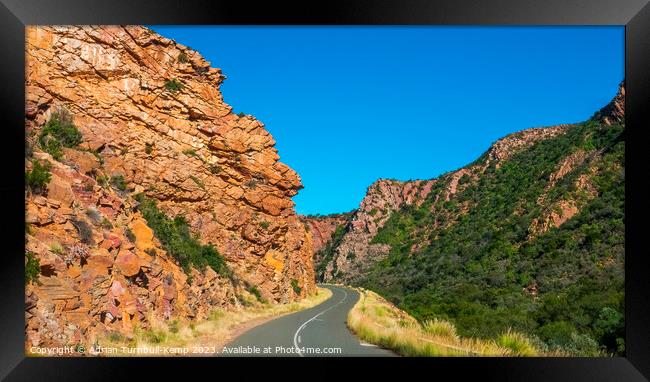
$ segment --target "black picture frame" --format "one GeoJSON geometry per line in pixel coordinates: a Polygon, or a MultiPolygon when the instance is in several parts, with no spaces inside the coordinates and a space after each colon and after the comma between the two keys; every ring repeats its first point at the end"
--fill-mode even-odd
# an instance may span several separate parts
{"type": "MultiPolygon", "coordinates": [[[[25,26],[41,24],[228,24],[245,25],[308,24],[331,25],[355,24],[446,25],[625,25],[626,149],[626,356],[611,358],[445,358],[384,360],[371,366],[373,370],[412,368],[414,373],[435,371],[436,376],[453,375],[458,381],[471,374],[480,376],[481,380],[571,381],[641,381],[650,378],[650,282],[644,244],[648,199],[643,185],[648,173],[644,134],[648,120],[650,92],[650,7],[647,0],[558,0],[546,1],[524,0],[449,0],[355,1],[323,1],[300,4],[271,2],[252,4],[245,1],[158,0],[124,1],[70,0],[48,1],[0,0],[0,43],[2,55],[0,88],[3,148],[0,152],[3,173],[0,177],[0,197],[2,209],[2,265],[0,269],[0,329],[1,335],[0,376],[9,380],[120,380],[144,372],[148,374],[184,370],[186,374],[199,376],[199,368],[210,370],[233,367],[241,376],[256,370],[275,369],[279,376],[289,376],[287,368],[299,365],[315,369],[325,366],[324,375],[334,370],[324,364],[344,362],[351,366],[350,360],[296,360],[284,361],[254,360],[267,365],[251,367],[253,360],[219,359],[163,359],[31,358],[24,355],[25,316],[24,311],[24,264],[20,251],[24,251],[24,230],[20,223],[24,218],[24,168],[21,155],[24,130],[24,78],[25,26]]],[[[362,359],[353,364],[367,371],[373,359],[362,359]]],[[[594,52],[594,59],[607,52],[604,46],[602,52],[594,52]]]]}

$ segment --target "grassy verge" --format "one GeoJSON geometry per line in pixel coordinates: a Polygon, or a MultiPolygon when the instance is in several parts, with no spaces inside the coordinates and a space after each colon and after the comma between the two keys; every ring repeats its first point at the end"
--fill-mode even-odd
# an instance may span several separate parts
{"type": "Polygon", "coordinates": [[[146,348],[185,348],[190,350],[189,356],[214,355],[213,348],[219,353],[224,345],[241,333],[272,318],[313,307],[330,298],[332,294],[330,290],[319,287],[316,293],[298,302],[283,304],[255,303],[249,306],[234,310],[215,309],[207,319],[199,321],[180,322],[175,320],[163,322],[158,320],[150,320],[151,328],[145,329],[135,328],[133,334],[128,337],[114,333],[97,341],[101,347],[118,349],[118,352],[104,352],[105,356],[136,356],[140,355],[149,356],[164,356],[168,354],[136,354],[125,349],[146,348]],[[193,349],[202,348],[205,353],[194,353],[193,349]]]}
{"type": "Polygon", "coordinates": [[[371,291],[360,289],[361,298],[348,314],[348,326],[363,340],[394,351],[403,356],[528,356],[559,355],[561,354],[541,354],[535,347],[530,340],[521,334],[511,331],[504,333],[498,338],[494,340],[488,340],[469,338],[463,338],[457,335],[454,325],[446,321],[440,320],[429,321],[421,324],[414,318],[388,302],[377,294],[371,291]]]}

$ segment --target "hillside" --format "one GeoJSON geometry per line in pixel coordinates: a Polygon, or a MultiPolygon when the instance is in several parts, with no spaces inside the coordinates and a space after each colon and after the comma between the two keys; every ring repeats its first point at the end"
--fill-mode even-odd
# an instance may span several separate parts
{"type": "Polygon", "coordinates": [[[472,164],[432,180],[409,182],[381,180],[373,184],[358,209],[315,258],[324,260],[316,264],[321,279],[348,283],[378,292],[421,321],[437,318],[450,320],[463,336],[494,338],[509,328],[528,334],[542,351],[558,351],[582,355],[602,353],[623,354],[624,350],[624,88],[623,84],[614,100],[583,123],[524,130],[501,139],[472,164]]]}
{"type": "Polygon", "coordinates": [[[295,212],[292,198],[302,186],[299,175],[280,161],[273,138],[253,116],[236,113],[224,102],[219,87],[226,77],[197,52],[142,27],[27,27],[26,32],[26,269],[26,339],[28,346],[52,346],[86,343],[107,332],[131,333],[135,326],[147,327],[152,318],[204,319],[213,308],[237,307],[249,300],[246,296],[275,303],[296,301],[315,291],[311,239],[295,212]]]}

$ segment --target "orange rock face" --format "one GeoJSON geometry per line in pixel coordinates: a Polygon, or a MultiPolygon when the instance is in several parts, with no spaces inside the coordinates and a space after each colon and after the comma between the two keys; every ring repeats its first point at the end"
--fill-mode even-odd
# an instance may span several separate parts
{"type": "Polygon", "coordinates": [[[86,322],[74,327],[83,335],[98,322],[101,327],[126,330],[145,319],[148,303],[163,317],[178,315],[193,317],[204,315],[213,307],[235,304],[237,287],[211,270],[198,272],[190,288],[186,277],[174,260],[167,256],[143,218],[134,212],[132,194],[141,192],[159,201],[158,205],[170,218],[182,214],[203,243],[213,243],[237,278],[256,286],[266,300],[285,303],[299,298],[290,284],[297,282],[303,295],[315,290],[310,237],[295,212],[292,198],[302,186],[298,174],[280,162],[274,141],[261,122],[250,116],[238,117],[224,101],[218,87],[226,77],[196,52],[142,27],[28,27],[26,50],[26,129],[35,137],[56,108],[67,108],[84,138],[78,149],[65,149],[60,163],[39,150],[34,137],[35,156],[53,162],[52,177],[44,196],[28,195],[26,201],[27,220],[34,226],[27,244],[46,266],[46,276],[64,293],[57,299],[49,295],[47,284],[31,287],[28,293],[36,302],[28,313],[33,342],[45,341],[46,333],[60,333],[54,329],[37,331],[52,319],[64,325],[67,319],[60,312],[75,311],[75,320],[86,322]],[[93,230],[84,259],[73,258],[69,250],[80,242],[77,218],[102,227],[93,230]],[[126,192],[104,189],[96,180],[121,175],[126,180],[126,192]],[[96,212],[110,224],[90,221],[87,208],[96,212]],[[134,244],[126,239],[124,232],[127,227],[134,233],[134,244]],[[64,250],[53,252],[49,247],[56,241],[64,250]]]}

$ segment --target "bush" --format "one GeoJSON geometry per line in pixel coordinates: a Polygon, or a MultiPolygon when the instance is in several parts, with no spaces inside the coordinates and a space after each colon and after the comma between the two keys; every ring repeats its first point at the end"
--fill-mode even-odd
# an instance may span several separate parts
{"type": "Polygon", "coordinates": [[[72,219],[71,222],[74,225],[78,232],[81,242],[88,245],[94,245],[93,232],[91,225],[84,220],[72,219]]]}
{"type": "Polygon", "coordinates": [[[197,157],[198,155],[194,149],[186,149],[185,151],[184,149],[182,153],[188,156],[190,156],[197,157]]]}
{"type": "Polygon", "coordinates": [[[174,79],[166,81],[165,86],[164,84],[165,89],[171,92],[175,92],[180,91],[184,87],[182,83],[176,79],[174,79]]]}
{"type": "Polygon", "coordinates": [[[267,221],[262,221],[258,224],[264,229],[268,229],[270,225],[271,224],[267,221]]]}
{"type": "Polygon", "coordinates": [[[247,288],[250,293],[254,295],[257,300],[262,303],[266,303],[266,301],[262,296],[258,289],[254,286],[251,286],[247,288]]]}
{"type": "Polygon", "coordinates": [[[158,209],[156,201],[148,198],[144,194],[139,194],[134,197],[139,203],[137,208],[141,213],[167,252],[180,263],[180,264],[188,275],[192,266],[203,269],[207,266],[211,267],[214,271],[224,276],[230,276],[230,272],[223,257],[218,252],[212,244],[202,245],[197,236],[190,234],[189,225],[183,216],[177,216],[172,219],[166,216],[163,212],[158,209]]]}
{"type": "Polygon", "coordinates": [[[113,226],[111,222],[105,217],[104,216],[101,222],[101,226],[106,229],[109,230],[113,228],[113,226]]]}
{"type": "Polygon", "coordinates": [[[290,283],[292,288],[297,295],[300,295],[302,288],[298,285],[298,281],[296,279],[292,279],[290,283]]]}
{"type": "Polygon", "coordinates": [[[51,179],[51,174],[50,172],[51,166],[50,162],[46,161],[42,164],[36,160],[32,160],[32,170],[26,171],[25,176],[26,185],[32,192],[37,193],[42,193],[46,188],[51,179]]]}
{"type": "Polygon", "coordinates": [[[28,251],[25,254],[26,261],[25,268],[25,285],[32,283],[38,283],[38,279],[40,272],[40,261],[35,257],[34,253],[28,251]]]}
{"type": "Polygon", "coordinates": [[[132,230],[130,228],[126,228],[124,231],[124,233],[127,238],[131,243],[135,243],[136,239],[136,237],[132,230]]]}
{"type": "Polygon", "coordinates": [[[102,217],[98,210],[92,207],[90,207],[86,209],[86,215],[90,218],[93,223],[94,224],[98,224],[102,221],[102,217]]]}
{"type": "Polygon", "coordinates": [[[149,143],[145,143],[145,153],[147,154],[151,154],[153,150],[153,144],[149,143]]]}
{"type": "Polygon", "coordinates": [[[97,182],[100,186],[105,188],[108,184],[109,179],[108,178],[108,177],[104,175],[99,175],[101,176],[97,176],[96,180],[97,182]]]}
{"type": "Polygon", "coordinates": [[[120,191],[125,191],[127,187],[126,184],[125,180],[123,175],[120,174],[111,176],[110,183],[113,187],[120,191]]]}
{"type": "Polygon", "coordinates": [[[58,242],[53,242],[50,246],[50,251],[60,256],[64,255],[65,254],[65,250],[62,245],[58,242]]]}
{"type": "Polygon", "coordinates": [[[222,170],[221,166],[217,165],[210,165],[209,168],[210,172],[215,175],[221,172],[222,170]]]}
{"type": "Polygon", "coordinates": [[[199,179],[196,177],[192,175],[190,175],[190,179],[199,187],[205,190],[205,186],[203,182],[199,179]]]}
{"type": "Polygon", "coordinates": [[[62,147],[76,147],[82,142],[82,135],[75,125],[73,124],[71,114],[65,109],[62,108],[57,111],[53,112],[50,118],[41,131],[38,138],[40,146],[44,151],[50,153],[54,159],[60,160],[63,154],[62,147]]]}
{"type": "Polygon", "coordinates": [[[523,335],[509,330],[503,334],[497,339],[497,343],[501,346],[510,350],[514,356],[537,356],[537,351],[529,339],[523,335]]]}
{"type": "Polygon", "coordinates": [[[185,63],[189,62],[189,59],[186,53],[182,52],[180,52],[177,58],[178,62],[183,63],[185,63]]]}
{"type": "Polygon", "coordinates": [[[176,334],[174,333],[178,333],[179,329],[179,324],[178,320],[174,320],[170,322],[168,326],[170,332],[176,334]]]}
{"type": "Polygon", "coordinates": [[[432,320],[426,320],[422,326],[425,332],[435,336],[440,336],[449,338],[458,339],[455,326],[449,322],[441,320],[435,318],[432,320]]]}

